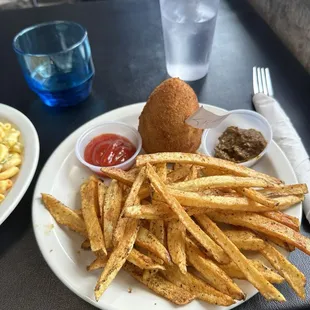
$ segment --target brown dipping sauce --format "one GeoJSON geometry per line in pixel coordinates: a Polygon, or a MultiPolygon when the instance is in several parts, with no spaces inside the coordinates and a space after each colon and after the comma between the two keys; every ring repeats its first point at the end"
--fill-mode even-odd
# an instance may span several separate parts
{"type": "Polygon", "coordinates": [[[219,138],[219,142],[215,148],[215,157],[227,160],[238,163],[244,162],[249,160],[255,157],[261,153],[266,147],[267,143],[262,133],[254,129],[241,129],[234,126],[229,126],[223,133],[219,138]]]}

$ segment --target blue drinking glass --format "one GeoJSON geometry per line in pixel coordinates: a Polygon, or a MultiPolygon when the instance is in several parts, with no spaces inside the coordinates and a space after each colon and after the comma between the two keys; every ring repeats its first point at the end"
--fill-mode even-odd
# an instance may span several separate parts
{"type": "Polygon", "coordinates": [[[16,53],[24,75],[29,86],[42,100],[48,106],[56,107],[72,106],[86,99],[89,95],[91,90],[94,73],[94,69],[88,37],[86,29],[77,23],[65,21],[53,21],[32,26],[23,30],[15,36],[13,43],[13,47],[16,53]]]}

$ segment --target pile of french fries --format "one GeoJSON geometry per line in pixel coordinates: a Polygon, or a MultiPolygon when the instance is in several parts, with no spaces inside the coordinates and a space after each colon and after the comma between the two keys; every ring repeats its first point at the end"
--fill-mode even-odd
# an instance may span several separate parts
{"type": "Polygon", "coordinates": [[[96,301],[100,298],[122,268],[154,292],[179,305],[184,305],[196,298],[212,304],[228,306],[247,297],[232,279],[246,279],[268,300],[285,301],[285,297],[272,284],[287,282],[300,298],[305,298],[305,276],[279,252],[277,245],[291,251],[297,248],[310,255],[310,240],[299,233],[299,220],[282,212],[291,206],[302,201],[307,191],[306,184],[287,185],[273,177],[227,161],[197,154],[175,153],[159,153],[138,156],[135,167],[128,171],[124,171],[113,168],[102,168],[103,174],[112,180],[108,185],[92,175],[80,188],[81,202],[81,209],[72,210],[50,195],[42,194],[43,203],[57,222],[82,235],[86,239],[82,244],[82,249],[91,249],[96,259],[86,268],[90,270],[103,269],[94,290],[96,301]],[[244,251],[256,252],[269,261],[272,268],[265,265],[262,261],[247,258],[244,251]]]}

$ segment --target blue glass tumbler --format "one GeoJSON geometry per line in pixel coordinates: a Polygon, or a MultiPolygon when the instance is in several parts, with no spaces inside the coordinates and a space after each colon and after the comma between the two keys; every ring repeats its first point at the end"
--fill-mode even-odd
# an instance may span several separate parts
{"type": "Polygon", "coordinates": [[[15,36],[13,43],[13,47],[16,53],[24,75],[29,86],[41,99],[46,105],[54,107],[65,107],[75,105],[86,99],[89,95],[91,90],[94,73],[94,69],[88,37],[86,29],[77,23],[65,21],[53,21],[32,26],[23,30],[15,36]]]}

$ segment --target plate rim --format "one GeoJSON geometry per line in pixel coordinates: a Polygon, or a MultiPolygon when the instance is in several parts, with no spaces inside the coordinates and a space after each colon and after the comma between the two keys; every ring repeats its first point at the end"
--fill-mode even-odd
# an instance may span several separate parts
{"type": "MultiPolygon", "coordinates": [[[[25,169],[29,172],[25,175],[25,179],[23,184],[15,196],[12,202],[8,207],[4,206],[6,209],[0,218],[0,226],[5,221],[16,208],[28,189],[32,181],[38,165],[40,150],[40,144],[38,134],[33,124],[29,118],[24,114],[20,111],[13,107],[2,103],[0,103],[0,115],[4,114],[9,113],[9,116],[4,116],[9,122],[20,129],[19,127],[24,126],[28,127],[29,133],[21,132],[21,135],[25,141],[25,135],[31,135],[31,139],[33,139],[33,155],[30,167],[28,166],[26,167],[23,160],[20,171],[12,187],[8,193],[7,196],[0,206],[2,208],[10,194],[15,192],[14,186],[16,186],[16,183],[21,176],[21,172],[25,169]]],[[[26,152],[26,147],[23,151],[26,152]]],[[[25,156],[25,153],[22,155],[25,156]]]]}
{"type": "MultiPolygon", "coordinates": [[[[67,278],[62,276],[57,268],[52,265],[52,260],[48,256],[48,251],[44,251],[41,249],[41,244],[39,238],[40,234],[36,228],[35,219],[35,206],[37,202],[38,196],[40,193],[38,189],[42,181],[44,170],[46,170],[55,154],[70,140],[72,136],[80,134],[89,126],[92,126],[92,123],[96,123],[96,121],[104,115],[106,117],[128,107],[134,108],[146,103],[145,101],[136,103],[117,108],[97,116],[82,125],[75,130],[61,142],[51,154],[41,170],[40,174],[37,180],[34,191],[32,202],[32,222],[35,238],[40,251],[45,261],[49,267],[59,280],[76,295],[97,308],[110,310],[121,310],[118,308],[116,308],[112,305],[105,304],[103,308],[94,299],[90,298],[85,294],[79,292],[75,287],[71,285],[67,278]]],[[[274,140],[272,140],[276,147],[278,151],[282,153],[283,158],[293,174],[294,178],[294,182],[298,182],[296,175],[288,159],[285,154],[282,150],[274,140]]],[[[236,307],[249,300],[259,292],[255,289],[256,291],[244,301],[236,301],[235,304],[224,308],[228,310],[236,307]]],[[[215,108],[219,111],[226,112],[229,111],[222,108],[207,104],[203,103],[198,104],[206,107],[215,108]]],[[[302,217],[302,208],[300,202],[298,210],[298,217],[300,221],[302,217]]],[[[42,247],[44,247],[43,243],[42,247]]]]}

